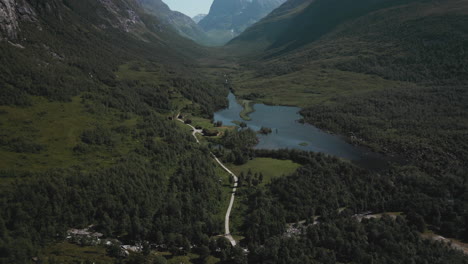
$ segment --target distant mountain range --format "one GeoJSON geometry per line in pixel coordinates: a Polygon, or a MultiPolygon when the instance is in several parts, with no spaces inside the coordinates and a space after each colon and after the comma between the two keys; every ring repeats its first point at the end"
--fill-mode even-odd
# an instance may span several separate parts
{"type": "Polygon", "coordinates": [[[209,14],[201,14],[191,18],[177,11],[173,11],[161,0],[137,0],[142,6],[146,12],[159,18],[164,25],[173,27],[180,35],[193,40],[204,45],[223,45],[233,38],[237,36],[248,27],[267,15],[287,0],[215,0],[212,5],[209,14]]]}
{"type": "Polygon", "coordinates": [[[194,21],[198,24],[203,18],[207,16],[207,14],[199,14],[195,16],[191,19],[194,21]]]}
{"type": "Polygon", "coordinates": [[[202,19],[199,24],[212,39],[217,44],[223,44],[225,43],[242,32],[248,27],[267,15],[273,10],[285,2],[285,0],[215,0],[212,5],[209,14],[202,19]]]}

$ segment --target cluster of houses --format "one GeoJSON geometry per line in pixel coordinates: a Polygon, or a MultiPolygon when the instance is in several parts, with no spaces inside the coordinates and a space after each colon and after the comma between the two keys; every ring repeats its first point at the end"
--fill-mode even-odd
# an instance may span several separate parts
{"type": "Polygon", "coordinates": [[[93,225],[83,229],[70,229],[67,231],[67,235],[66,239],[71,243],[76,244],[83,246],[91,246],[102,245],[106,246],[119,245],[121,250],[121,255],[125,257],[125,256],[129,256],[130,252],[142,252],[142,244],[130,245],[122,245],[120,241],[116,239],[104,239],[102,233],[92,231],[93,225]]]}

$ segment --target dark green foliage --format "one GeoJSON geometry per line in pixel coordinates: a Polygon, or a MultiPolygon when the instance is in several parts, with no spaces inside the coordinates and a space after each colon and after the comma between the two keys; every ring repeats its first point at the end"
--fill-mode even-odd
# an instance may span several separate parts
{"type": "Polygon", "coordinates": [[[422,88],[392,89],[359,96],[336,98],[336,104],[322,105],[307,109],[302,112],[306,120],[320,127],[344,134],[353,133],[358,140],[356,143],[368,145],[376,150],[402,156],[417,167],[409,167],[396,170],[391,173],[397,182],[402,183],[401,196],[397,199],[408,202],[401,203],[419,213],[429,223],[434,225],[447,235],[459,237],[465,228],[463,219],[468,201],[466,196],[467,184],[467,166],[468,158],[467,133],[468,105],[467,90],[461,87],[457,88],[441,87],[439,88],[422,88]]]}
{"type": "Polygon", "coordinates": [[[272,133],[272,129],[270,128],[265,127],[261,127],[261,128],[258,132],[258,133],[263,134],[265,135],[270,134],[272,133]]]}
{"type": "MultiPolygon", "coordinates": [[[[42,173],[23,173],[28,181],[19,181],[11,186],[8,191],[3,191],[0,198],[0,208],[3,213],[0,219],[0,230],[2,237],[0,241],[1,263],[21,263],[20,259],[30,257],[39,244],[63,238],[67,229],[71,227],[84,227],[94,223],[97,230],[111,237],[118,237],[125,242],[134,243],[135,241],[146,240],[166,244],[170,247],[183,248],[178,254],[186,254],[190,249],[188,245],[201,243],[202,234],[214,235],[221,232],[222,223],[216,218],[221,192],[213,164],[207,150],[193,148],[191,136],[178,129],[175,123],[157,115],[149,115],[140,123],[134,136],[147,143],[122,158],[111,168],[88,172],[79,167],[61,170],[52,170],[42,173]],[[162,137],[162,141],[149,140],[155,137],[162,137]]],[[[103,143],[107,142],[93,132],[85,137],[93,143],[103,143]]],[[[3,171],[6,177],[15,177],[15,172],[3,171]]]]}
{"type": "Polygon", "coordinates": [[[44,146],[33,142],[30,140],[26,138],[20,137],[16,137],[11,139],[7,139],[3,138],[0,134],[0,146],[4,146],[5,147],[10,151],[18,153],[32,153],[36,154],[41,152],[44,148],[44,146]]]}
{"type": "Polygon", "coordinates": [[[203,129],[203,134],[204,136],[213,137],[218,135],[219,133],[219,131],[215,129],[205,129],[207,128],[203,129]]]}
{"type": "MultiPolygon", "coordinates": [[[[370,210],[375,212],[390,211],[403,211],[408,215],[411,225],[420,231],[425,231],[426,224],[431,224],[431,228],[449,237],[456,237],[462,239],[467,229],[465,225],[466,212],[468,203],[466,195],[467,185],[464,179],[465,175],[456,176],[452,174],[441,175],[424,172],[416,167],[396,167],[379,174],[365,171],[357,167],[339,162],[334,158],[313,154],[309,154],[298,151],[282,151],[278,152],[262,150],[257,150],[254,154],[258,157],[270,157],[280,159],[289,159],[305,165],[293,175],[273,180],[265,199],[272,199],[271,204],[281,205],[284,210],[275,212],[280,214],[267,219],[284,219],[290,222],[307,219],[312,216],[322,215],[333,212],[339,208],[345,207],[356,213],[360,213],[370,210]]],[[[258,198],[254,195],[248,199],[254,201],[258,198]]],[[[249,224],[248,228],[256,227],[249,224]]],[[[256,209],[251,211],[256,214],[256,209]]]]}
{"type": "Polygon", "coordinates": [[[468,16],[456,15],[430,16],[408,21],[398,21],[396,17],[393,21],[391,16],[381,22],[373,24],[373,31],[382,32],[376,41],[374,33],[370,33],[359,29],[368,20],[374,21],[381,18],[379,13],[358,21],[354,27],[358,29],[354,32],[340,32],[338,37],[349,37],[358,35],[371,45],[366,45],[368,49],[378,50],[378,45],[391,43],[392,47],[385,52],[374,54],[367,54],[359,51],[354,58],[336,64],[337,68],[343,70],[377,75],[387,79],[412,82],[431,83],[438,85],[445,83],[455,84],[468,81],[468,56],[465,52],[468,48],[468,28],[464,25],[468,24],[468,16]],[[388,24],[393,25],[391,29],[388,24]]]}
{"type": "Polygon", "coordinates": [[[253,130],[249,129],[244,129],[242,130],[233,130],[231,131],[227,130],[224,135],[222,140],[223,144],[226,148],[232,149],[236,148],[245,149],[249,149],[256,145],[258,143],[255,132],[253,130]]]}
{"type": "Polygon", "coordinates": [[[166,264],[167,262],[167,261],[164,257],[160,256],[156,256],[153,261],[153,264],[166,264]]]}
{"type": "Polygon", "coordinates": [[[101,145],[113,146],[115,144],[114,143],[111,137],[112,137],[111,131],[100,126],[98,126],[98,127],[92,130],[88,130],[83,132],[81,136],[81,140],[86,144],[101,145]]]}
{"type": "Polygon", "coordinates": [[[314,41],[329,32],[342,23],[352,19],[380,9],[412,2],[416,2],[419,0],[400,0],[396,1],[388,0],[363,0],[356,2],[345,0],[318,0],[313,2],[291,21],[295,25],[302,25],[290,27],[286,30],[278,37],[270,48],[277,48],[288,44],[286,50],[296,49],[301,46],[314,41]]]}
{"type": "Polygon", "coordinates": [[[244,227],[248,242],[255,243],[264,243],[269,237],[283,233],[287,222],[295,222],[319,215],[323,217],[334,212],[340,208],[345,207],[356,213],[369,210],[382,211],[387,210],[385,201],[389,198],[392,189],[391,182],[384,178],[352,165],[340,162],[335,158],[323,155],[298,151],[277,151],[257,150],[255,153],[257,157],[270,157],[280,159],[289,159],[305,165],[289,176],[273,179],[266,191],[258,190],[249,195],[248,201],[249,211],[244,227]],[[260,218],[262,225],[256,225],[260,218]]]}
{"type": "Polygon", "coordinates": [[[445,221],[447,229],[454,232],[449,235],[463,234],[463,228],[456,224],[457,213],[464,212],[467,208],[457,201],[454,206],[450,206],[451,202],[440,199],[432,199],[416,186],[423,185],[424,177],[419,178],[421,182],[411,184],[404,179],[410,175],[394,171],[382,176],[339,161],[334,158],[323,155],[296,151],[279,151],[257,150],[255,156],[289,159],[304,165],[292,175],[275,179],[265,188],[255,188],[245,189],[238,195],[247,195],[245,202],[248,207],[242,233],[247,237],[243,241],[250,250],[249,263],[399,263],[402,258],[410,263],[445,263],[447,257],[453,263],[467,263],[463,255],[448,249],[446,245],[423,240],[417,231],[422,232],[426,227],[424,216],[436,215],[431,207],[439,211],[439,217],[445,221]],[[377,212],[402,210],[407,212],[406,219],[385,217],[381,220],[364,220],[360,225],[352,215],[370,211],[377,212]],[[286,230],[286,223],[296,223],[302,220],[306,221],[298,226],[305,226],[306,233],[299,234],[286,230]],[[459,211],[450,211],[455,207],[464,208],[459,211]],[[423,214],[431,210],[432,214],[423,214]]]}
{"type": "Polygon", "coordinates": [[[252,148],[259,142],[254,131],[250,129],[243,129],[241,130],[226,130],[221,140],[221,144],[225,147],[224,148],[215,150],[215,154],[219,157],[221,157],[227,162],[236,164],[241,165],[247,162],[253,156],[252,148]]]}
{"type": "Polygon", "coordinates": [[[432,263],[436,264],[449,263],[467,263],[466,257],[462,253],[451,250],[445,245],[423,239],[409,227],[405,221],[400,217],[395,220],[389,217],[385,217],[380,220],[365,220],[361,223],[343,216],[338,217],[308,227],[304,233],[290,237],[274,237],[268,240],[265,245],[251,247],[250,263],[277,263],[281,264],[300,263],[360,263],[364,264],[379,263],[432,263]]]}
{"type": "Polygon", "coordinates": [[[435,167],[446,162],[458,163],[454,170],[462,168],[464,161],[468,160],[468,148],[465,144],[468,140],[465,132],[468,128],[466,121],[468,117],[468,90],[463,87],[441,87],[427,88],[403,87],[396,89],[389,89],[358,96],[335,97],[335,104],[313,106],[301,112],[304,116],[306,121],[314,124],[320,127],[325,128],[345,134],[352,132],[358,138],[378,151],[394,153],[402,153],[413,161],[424,163],[428,166],[435,167]]]}
{"type": "Polygon", "coordinates": [[[259,77],[280,76],[316,66],[374,75],[393,80],[437,84],[459,84],[467,81],[468,71],[467,61],[468,37],[468,17],[465,12],[449,12],[455,8],[462,8],[457,1],[449,0],[442,2],[410,0],[394,1],[385,0],[352,2],[345,0],[323,1],[314,1],[298,13],[287,9],[285,13],[291,12],[290,16],[282,16],[281,12],[273,13],[262,23],[257,24],[232,42],[233,46],[240,50],[259,43],[258,42],[271,44],[247,66],[256,71],[259,77]],[[432,13],[435,4],[441,13],[432,13]],[[267,42],[261,41],[266,38],[267,42]]]}

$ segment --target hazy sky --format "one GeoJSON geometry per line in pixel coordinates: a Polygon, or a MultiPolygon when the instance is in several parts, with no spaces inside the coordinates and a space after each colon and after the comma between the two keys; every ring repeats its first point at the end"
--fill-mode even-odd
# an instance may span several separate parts
{"type": "Polygon", "coordinates": [[[206,14],[208,13],[210,8],[213,1],[214,0],[162,0],[173,10],[178,11],[183,13],[191,17],[192,17],[199,14],[206,14]]]}

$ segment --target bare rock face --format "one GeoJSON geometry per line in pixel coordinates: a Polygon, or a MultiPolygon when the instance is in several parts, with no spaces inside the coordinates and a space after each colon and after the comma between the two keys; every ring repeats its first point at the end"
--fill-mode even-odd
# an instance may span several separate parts
{"type": "Polygon", "coordinates": [[[6,38],[9,39],[17,39],[20,28],[20,22],[24,21],[33,22],[37,21],[35,12],[28,3],[23,0],[0,0],[0,39],[6,38]]]}
{"type": "Polygon", "coordinates": [[[17,1],[13,0],[0,0],[0,37],[4,37],[4,35],[8,38],[15,39],[17,36],[17,32],[19,27],[18,24],[18,18],[15,7],[17,1]]]}
{"type": "Polygon", "coordinates": [[[130,32],[133,29],[139,26],[144,24],[139,16],[137,11],[135,9],[138,5],[132,1],[128,1],[102,0],[98,0],[107,10],[109,12],[113,15],[112,18],[118,21],[109,21],[113,27],[118,28],[126,32],[130,32]]]}

